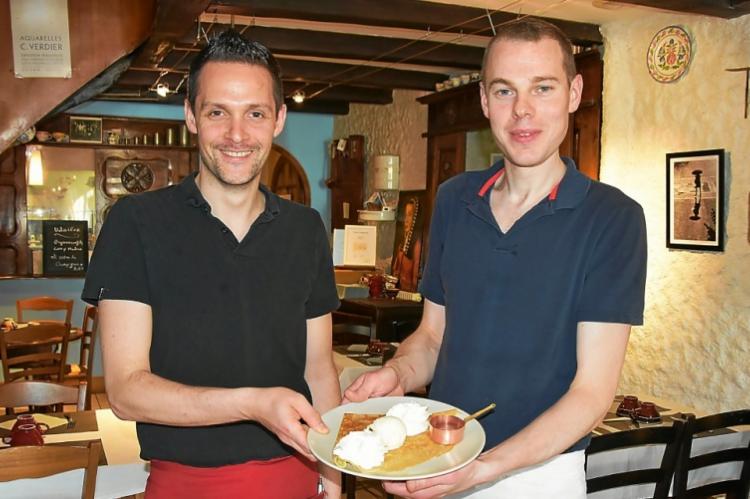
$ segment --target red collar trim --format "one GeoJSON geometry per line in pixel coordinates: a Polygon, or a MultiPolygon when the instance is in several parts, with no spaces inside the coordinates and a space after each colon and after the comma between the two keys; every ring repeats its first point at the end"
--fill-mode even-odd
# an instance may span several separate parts
{"type": "MultiPolygon", "coordinates": [[[[505,168],[501,169],[486,181],[478,192],[478,197],[484,197],[487,192],[497,181],[505,172],[505,168]]],[[[552,188],[548,196],[548,200],[553,201],[557,199],[558,192],[560,184],[562,180],[552,188]]]]}
{"type": "Polygon", "coordinates": [[[478,193],[478,197],[484,197],[486,193],[497,181],[505,172],[504,168],[502,168],[486,181],[481,188],[478,193]]]}

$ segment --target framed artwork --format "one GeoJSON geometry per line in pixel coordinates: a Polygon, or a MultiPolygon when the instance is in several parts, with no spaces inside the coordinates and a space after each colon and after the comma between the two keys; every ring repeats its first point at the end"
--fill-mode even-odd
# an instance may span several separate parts
{"type": "Polygon", "coordinates": [[[70,116],[70,142],[83,143],[102,143],[102,118],[70,116]]]}
{"type": "Polygon", "coordinates": [[[724,251],[724,149],[718,149],[687,152],[671,153],[666,155],[667,177],[667,247],[671,248],[710,251],[724,251]]]}
{"type": "Polygon", "coordinates": [[[412,292],[417,291],[417,287],[421,269],[421,258],[425,244],[423,240],[426,203],[426,191],[402,191],[399,195],[395,242],[391,274],[399,279],[398,288],[402,290],[412,292]]]}

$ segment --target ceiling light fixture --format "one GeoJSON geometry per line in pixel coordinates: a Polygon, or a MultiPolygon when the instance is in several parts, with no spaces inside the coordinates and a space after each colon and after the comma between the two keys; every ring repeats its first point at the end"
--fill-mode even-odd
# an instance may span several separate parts
{"type": "Polygon", "coordinates": [[[170,93],[170,89],[168,84],[164,83],[158,83],[156,87],[156,92],[159,96],[163,98],[168,96],[167,95],[170,93]]]}
{"type": "Polygon", "coordinates": [[[305,100],[306,97],[304,92],[300,90],[293,92],[292,99],[293,101],[298,104],[302,104],[305,100]]]}

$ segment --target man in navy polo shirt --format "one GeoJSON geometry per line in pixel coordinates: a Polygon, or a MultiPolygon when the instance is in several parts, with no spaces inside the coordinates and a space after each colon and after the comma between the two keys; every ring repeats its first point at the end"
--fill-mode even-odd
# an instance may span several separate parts
{"type": "Polygon", "coordinates": [[[591,180],[579,173],[571,160],[560,158],[559,147],[566,135],[569,117],[581,100],[582,78],[576,74],[570,41],[555,27],[539,20],[523,20],[502,26],[486,50],[480,101],[505,160],[485,171],[464,173],[442,184],[438,193],[431,226],[429,252],[422,288],[426,300],[422,322],[383,369],[361,376],[345,391],[345,400],[358,401],[370,397],[402,394],[431,382],[430,397],[472,412],[494,401],[498,408],[480,421],[488,434],[485,452],[472,463],[455,472],[426,480],[386,483],[386,490],[404,497],[541,498],[585,498],[584,452],[590,433],[610,407],[618,382],[631,326],[642,323],[646,267],[645,222],[641,206],[615,188],[591,180]]]}
{"type": "Polygon", "coordinates": [[[329,498],[340,495],[340,474],[322,466],[318,471],[306,442],[307,428],[327,432],[319,414],[337,406],[341,397],[331,350],[331,311],[338,307],[329,243],[321,218],[314,210],[280,198],[260,184],[260,174],[275,137],[282,132],[286,115],[279,66],[267,48],[230,29],[209,42],[191,63],[185,111],[187,127],[197,135],[200,169],[177,185],[123,198],[113,207],[101,231],[87,276],[82,298],[99,306],[106,388],[113,411],[121,418],[136,421],[142,457],[151,461],[151,472],[145,493],[148,499],[242,499],[254,497],[289,499],[319,497],[319,470],[329,498]]]}

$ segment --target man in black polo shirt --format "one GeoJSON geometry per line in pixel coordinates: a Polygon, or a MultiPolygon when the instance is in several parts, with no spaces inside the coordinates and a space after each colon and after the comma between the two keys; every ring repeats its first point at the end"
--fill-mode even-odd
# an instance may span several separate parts
{"type": "Polygon", "coordinates": [[[501,26],[486,51],[480,102],[505,159],[485,171],[465,173],[447,181],[439,189],[432,218],[428,259],[422,289],[426,299],[422,322],[383,369],[361,376],[345,393],[345,401],[402,393],[432,382],[430,396],[471,412],[495,401],[497,409],[481,421],[488,437],[484,455],[458,471],[431,479],[385,484],[388,491],[405,497],[540,498],[585,498],[584,451],[591,431],[609,409],[616,389],[632,324],[642,324],[646,263],[645,221],[641,207],[617,189],[585,178],[570,160],[559,156],[559,147],[566,135],[569,117],[581,100],[582,80],[576,73],[570,42],[556,27],[538,20],[524,20],[501,26]]]}
{"type": "MultiPolygon", "coordinates": [[[[320,216],[313,210],[280,198],[260,184],[260,173],[274,139],[282,130],[286,116],[278,65],[268,49],[229,30],[210,42],[191,63],[185,112],[188,129],[197,134],[200,156],[199,171],[176,186],[123,198],[113,207],[97,241],[82,297],[99,306],[106,386],[112,409],[119,417],[136,421],[142,457],[151,460],[151,473],[145,494],[149,498],[308,498],[318,494],[318,474],[306,442],[306,424],[318,431],[327,432],[319,414],[339,404],[338,378],[331,356],[331,311],[338,306],[328,240],[320,216]]],[[[320,469],[329,498],[340,495],[340,476],[325,467],[320,469]]]]}

